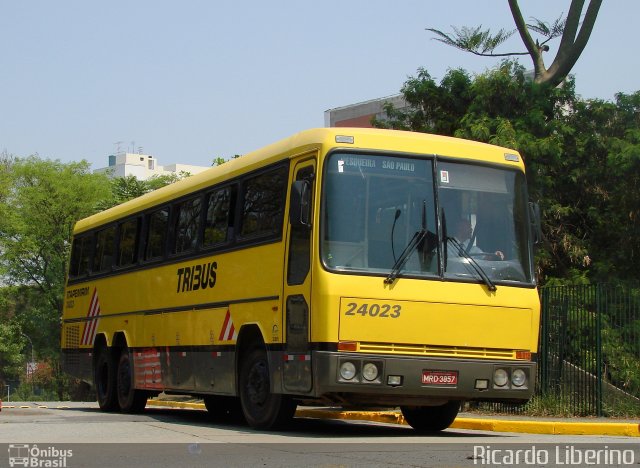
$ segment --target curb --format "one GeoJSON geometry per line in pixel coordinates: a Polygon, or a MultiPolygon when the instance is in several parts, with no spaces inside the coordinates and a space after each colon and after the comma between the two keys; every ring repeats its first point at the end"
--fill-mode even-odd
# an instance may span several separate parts
{"type": "Polygon", "coordinates": [[[560,435],[590,435],[613,436],[640,437],[640,424],[630,423],[590,423],[555,421],[524,421],[504,420],[459,418],[449,427],[461,429],[482,430],[501,432],[511,432],[541,434],[560,435]]]}
{"type": "Polygon", "coordinates": [[[8,404],[3,404],[1,409],[57,409],[70,409],[70,407],[68,406],[57,406],[37,405],[33,406],[29,405],[19,405],[19,406],[8,404]]]}
{"type": "MultiPolygon", "coordinates": [[[[486,431],[560,435],[590,435],[640,437],[640,423],[620,423],[608,422],[598,423],[554,421],[528,421],[458,417],[449,428],[486,431]]],[[[348,411],[299,408],[296,412],[296,417],[323,419],[354,420],[406,425],[404,418],[401,413],[392,411],[348,411]]],[[[150,400],[147,405],[189,409],[205,409],[204,403],[196,403],[150,400]]]]}

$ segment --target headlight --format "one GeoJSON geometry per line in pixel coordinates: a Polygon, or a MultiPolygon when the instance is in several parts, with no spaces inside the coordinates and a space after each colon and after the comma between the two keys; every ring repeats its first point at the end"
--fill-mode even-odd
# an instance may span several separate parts
{"type": "Polygon", "coordinates": [[[503,369],[498,369],[494,371],[494,384],[499,387],[503,387],[507,384],[508,380],[508,373],[503,369]]]}
{"type": "Polygon", "coordinates": [[[340,368],[340,375],[343,379],[348,380],[350,380],[354,378],[356,374],[356,369],[355,365],[351,362],[343,362],[340,368]]]}
{"type": "Polygon", "coordinates": [[[517,369],[512,373],[511,380],[513,385],[517,387],[520,387],[524,385],[526,381],[526,376],[525,372],[521,369],[517,369]]]}
{"type": "Polygon", "coordinates": [[[378,376],[378,369],[376,365],[372,363],[366,363],[363,368],[362,374],[364,378],[368,381],[372,381],[376,379],[378,376]]]}

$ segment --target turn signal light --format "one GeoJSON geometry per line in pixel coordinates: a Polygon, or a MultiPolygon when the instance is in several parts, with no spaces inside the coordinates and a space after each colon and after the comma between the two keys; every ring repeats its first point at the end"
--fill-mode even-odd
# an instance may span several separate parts
{"type": "Polygon", "coordinates": [[[346,341],[344,342],[339,342],[338,345],[338,351],[346,351],[353,352],[357,351],[358,346],[357,342],[346,341]]]}

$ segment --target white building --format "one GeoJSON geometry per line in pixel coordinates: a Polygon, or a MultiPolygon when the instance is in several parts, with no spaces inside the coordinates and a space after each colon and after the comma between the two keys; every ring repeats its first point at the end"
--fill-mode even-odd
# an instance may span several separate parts
{"type": "Polygon", "coordinates": [[[199,166],[183,164],[173,164],[165,166],[161,166],[153,156],[149,155],[123,152],[116,155],[109,155],[109,166],[94,170],[94,173],[106,173],[111,177],[126,177],[132,175],[141,180],[145,180],[157,175],[165,175],[187,173],[193,175],[210,168],[210,166],[199,166]]]}

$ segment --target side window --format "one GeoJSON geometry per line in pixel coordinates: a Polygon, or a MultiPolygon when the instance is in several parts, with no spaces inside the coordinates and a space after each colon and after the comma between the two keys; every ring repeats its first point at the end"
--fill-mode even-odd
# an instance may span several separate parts
{"type": "Polygon", "coordinates": [[[228,187],[210,193],[207,197],[207,208],[205,221],[203,247],[209,247],[226,242],[227,240],[231,209],[231,199],[232,189],[228,187]]]}
{"type": "Polygon", "coordinates": [[[201,198],[190,199],[176,205],[176,212],[174,230],[174,247],[172,252],[177,254],[190,251],[195,249],[197,242],[200,223],[201,203],[201,198]]]}
{"type": "Polygon", "coordinates": [[[163,208],[152,213],[147,216],[147,232],[144,256],[144,260],[150,260],[162,257],[164,255],[166,235],[167,235],[169,212],[168,208],[163,208]]]}
{"type": "Polygon", "coordinates": [[[89,264],[91,243],[93,238],[91,235],[84,235],[86,236],[74,238],[72,246],[72,251],[69,269],[69,277],[72,278],[84,276],[88,273],[88,268],[89,264]]]}
{"type": "MultiPolygon", "coordinates": [[[[289,242],[287,281],[288,285],[299,285],[304,283],[310,269],[310,249],[311,229],[306,226],[291,226],[291,232],[289,242]]],[[[299,170],[296,174],[296,180],[307,180],[312,181],[314,166],[308,166],[299,170]]],[[[313,202],[309,200],[312,207],[313,202]]]]}
{"type": "Polygon", "coordinates": [[[118,266],[126,266],[134,264],[136,262],[138,249],[138,241],[139,219],[131,219],[120,224],[119,237],[118,266]]]}
{"type": "Polygon", "coordinates": [[[112,226],[97,232],[96,237],[96,245],[94,254],[93,267],[93,272],[101,272],[108,271],[113,264],[115,245],[115,235],[116,227],[112,226]]]}
{"type": "Polygon", "coordinates": [[[274,170],[246,180],[243,186],[244,190],[242,217],[241,238],[253,238],[273,236],[280,234],[283,220],[284,205],[286,193],[287,167],[281,167],[274,170]]]}

